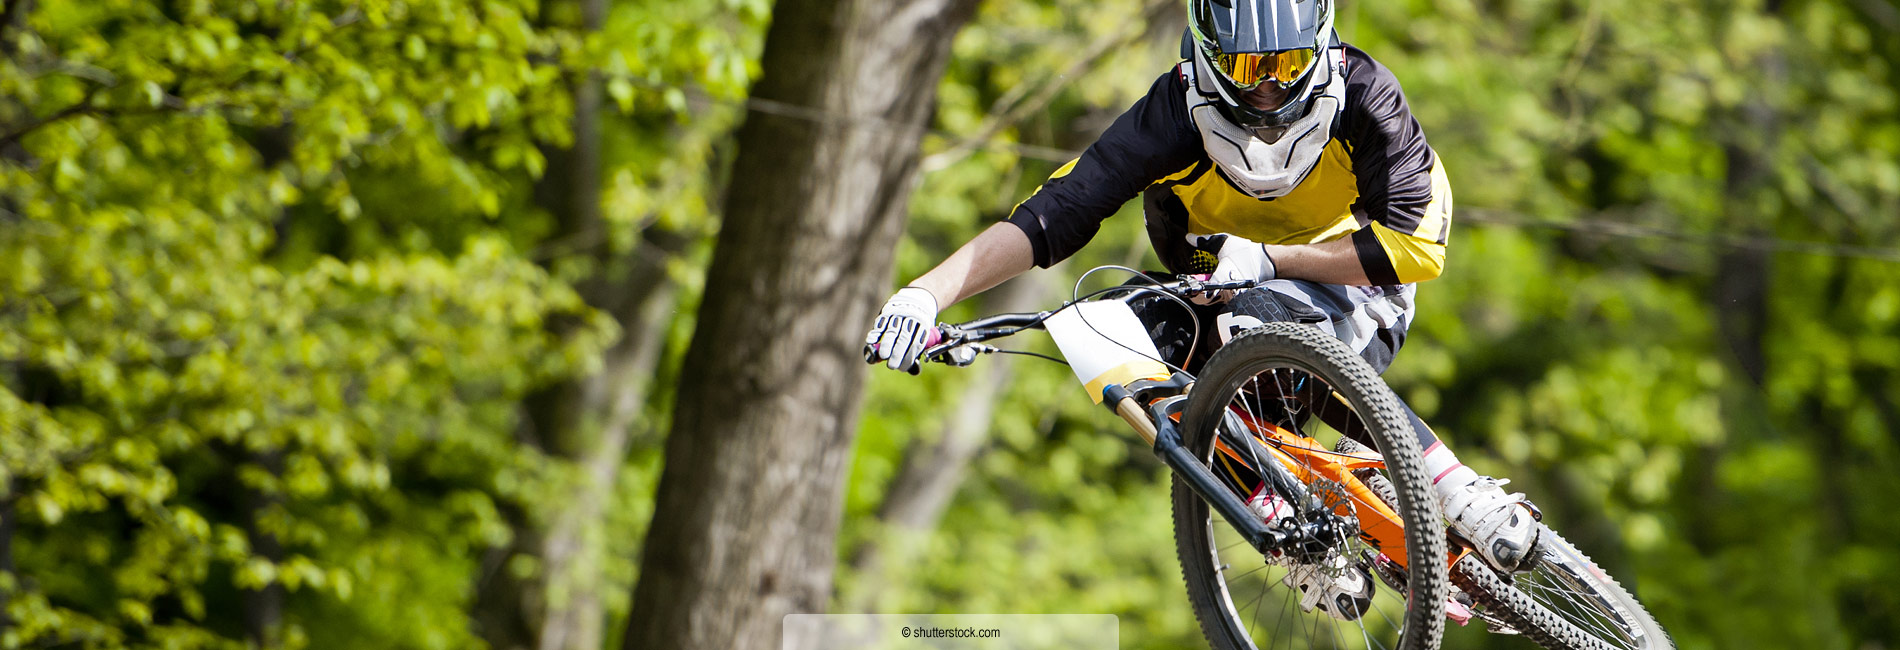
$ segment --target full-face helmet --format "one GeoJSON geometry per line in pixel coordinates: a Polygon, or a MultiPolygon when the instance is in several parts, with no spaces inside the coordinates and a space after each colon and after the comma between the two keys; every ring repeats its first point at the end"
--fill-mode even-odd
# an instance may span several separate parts
{"type": "Polygon", "coordinates": [[[1328,48],[1333,38],[1335,0],[1190,0],[1189,28],[1194,54],[1209,71],[1221,101],[1218,106],[1222,115],[1237,126],[1254,129],[1284,126],[1302,119],[1311,110],[1313,98],[1325,91],[1319,87],[1332,80],[1320,70],[1330,62],[1328,48]],[[1259,110],[1242,97],[1264,84],[1272,84],[1287,93],[1283,103],[1273,110],[1259,110]]]}

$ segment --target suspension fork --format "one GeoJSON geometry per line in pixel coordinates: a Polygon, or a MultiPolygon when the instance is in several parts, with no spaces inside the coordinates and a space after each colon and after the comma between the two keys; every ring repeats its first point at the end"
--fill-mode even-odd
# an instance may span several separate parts
{"type": "Polygon", "coordinates": [[[1154,452],[1188,487],[1226,520],[1248,544],[1263,554],[1283,548],[1295,541],[1288,534],[1268,528],[1231,490],[1226,489],[1208,467],[1197,461],[1182,443],[1176,421],[1186,403],[1186,393],[1193,380],[1184,373],[1176,373],[1166,381],[1139,380],[1124,386],[1113,384],[1104,387],[1102,402],[1133,427],[1154,452]],[[1141,407],[1144,402],[1151,404],[1146,410],[1141,407]]]}

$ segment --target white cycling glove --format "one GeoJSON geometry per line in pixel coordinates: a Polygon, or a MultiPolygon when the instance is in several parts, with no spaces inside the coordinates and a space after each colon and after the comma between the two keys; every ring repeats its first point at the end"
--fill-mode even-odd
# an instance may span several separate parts
{"type": "Polygon", "coordinates": [[[1217,253],[1219,262],[1211,280],[1215,282],[1226,282],[1239,280],[1266,281],[1276,278],[1276,267],[1263,245],[1241,237],[1228,235],[1217,253]]]}
{"type": "MultiPolygon", "coordinates": [[[[1274,279],[1278,271],[1275,264],[1263,245],[1235,235],[1220,234],[1208,236],[1188,235],[1189,244],[1201,250],[1213,250],[1218,261],[1215,270],[1209,279],[1212,282],[1230,282],[1240,280],[1263,282],[1274,279]]],[[[1222,299],[1230,296],[1224,292],[1222,299]]]]}
{"type": "Polygon", "coordinates": [[[915,287],[906,287],[899,290],[886,302],[865,339],[865,356],[867,363],[886,359],[888,368],[907,371],[914,375],[919,373],[919,359],[934,331],[938,309],[935,297],[926,290],[915,287]]]}

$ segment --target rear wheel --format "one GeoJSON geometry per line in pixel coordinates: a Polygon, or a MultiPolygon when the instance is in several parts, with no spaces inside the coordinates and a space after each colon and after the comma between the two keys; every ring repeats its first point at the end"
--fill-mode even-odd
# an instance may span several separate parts
{"type": "Polygon", "coordinates": [[[1613,578],[1554,531],[1542,530],[1538,555],[1528,570],[1503,578],[1472,554],[1459,561],[1451,573],[1452,582],[1472,597],[1485,617],[1496,619],[1544,647],[1556,650],[1666,650],[1674,647],[1667,634],[1639,602],[1613,578]]]}
{"type": "Polygon", "coordinates": [[[1311,326],[1274,322],[1233,339],[1211,358],[1191,393],[1183,417],[1182,444],[1242,500],[1261,506],[1264,518],[1282,525],[1325,525],[1328,535],[1302,549],[1263,556],[1179,479],[1174,482],[1173,501],[1177,550],[1192,604],[1211,646],[1222,649],[1266,648],[1292,641],[1295,647],[1398,648],[1414,650],[1438,648],[1447,593],[1446,543],[1439,513],[1406,413],[1374,371],[1336,338],[1311,326]],[[1330,461],[1367,465],[1354,472],[1326,466],[1330,461]],[[1371,448],[1336,454],[1356,447],[1339,439],[1353,439],[1371,448]],[[1335,597],[1304,599],[1315,587],[1335,597]],[[1384,464],[1359,462],[1382,458],[1384,464]]]}

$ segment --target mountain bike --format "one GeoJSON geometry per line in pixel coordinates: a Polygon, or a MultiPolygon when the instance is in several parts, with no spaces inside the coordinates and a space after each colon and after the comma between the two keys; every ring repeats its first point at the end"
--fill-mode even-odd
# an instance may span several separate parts
{"type": "Polygon", "coordinates": [[[1177,554],[1193,609],[1210,644],[1219,650],[1306,646],[1437,649],[1447,617],[1462,623],[1477,617],[1491,632],[1523,635],[1545,648],[1655,650],[1674,647],[1658,624],[1626,590],[1560,536],[1545,527],[1525,569],[1501,576],[1447,530],[1405,410],[1372,368],[1335,336],[1308,324],[1269,323],[1236,336],[1211,355],[1197,376],[1164,361],[1129,304],[1148,295],[1173,300],[1193,315],[1188,299],[1253,288],[1252,282],[1214,283],[1194,275],[1163,282],[1122,266],[1085,272],[1070,300],[1050,312],[1000,314],[936,328],[921,358],[930,362],[967,367],[982,353],[1011,353],[1045,357],[1069,365],[1090,396],[1129,425],[1173,473],[1172,504],[1177,554]],[[1047,330],[1065,359],[999,348],[984,343],[1032,329],[1047,330]],[[1109,269],[1129,272],[1138,280],[1082,295],[1080,288],[1091,273],[1109,269]]]}

